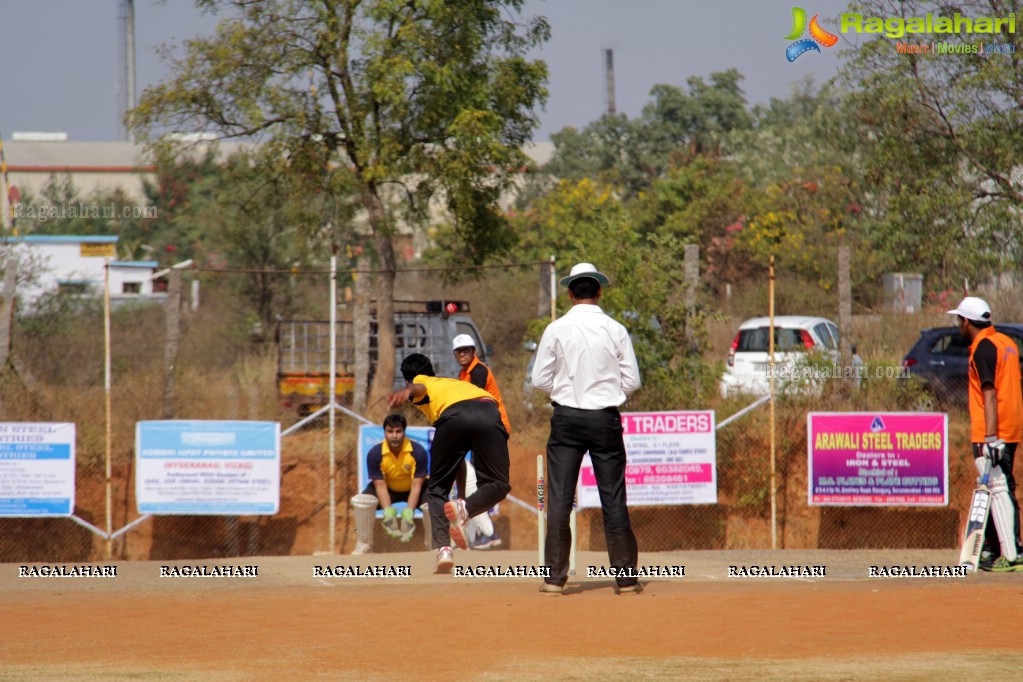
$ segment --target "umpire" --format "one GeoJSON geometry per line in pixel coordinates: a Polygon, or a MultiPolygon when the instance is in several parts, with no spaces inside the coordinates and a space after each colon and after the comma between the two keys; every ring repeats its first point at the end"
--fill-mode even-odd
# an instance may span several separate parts
{"type": "Polygon", "coordinates": [[[617,593],[638,593],[641,589],[636,573],[638,550],[628,511],[625,485],[626,454],[619,408],[641,384],[637,362],[630,337],[625,327],[604,313],[597,303],[610,279],[589,263],[578,263],[559,284],[567,286],[572,309],[545,329],[539,345],[532,373],[532,385],[550,395],[553,411],[547,449],[548,528],[545,547],[545,564],[551,571],[540,591],[546,594],[561,594],[568,577],[569,552],[572,540],[569,519],[583,456],[589,451],[601,503],[610,567],[616,572],[617,593]]]}

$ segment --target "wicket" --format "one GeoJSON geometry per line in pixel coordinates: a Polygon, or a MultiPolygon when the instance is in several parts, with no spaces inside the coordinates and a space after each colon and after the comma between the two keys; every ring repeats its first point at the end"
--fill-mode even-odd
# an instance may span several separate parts
{"type": "MultiPolygon", "coordinates": [[[[545,488],[544,458],[542,454],[537,456],[537,512],[538,534],[538,566],[544,566],[545,546],[545,505],[546,501],[545,488]]],[[[574,577],[576,564],[576,512],[578,495],[577,491],[574,497],[569,521],[571,538],[569,561],[569,575],[574,577]]]]}

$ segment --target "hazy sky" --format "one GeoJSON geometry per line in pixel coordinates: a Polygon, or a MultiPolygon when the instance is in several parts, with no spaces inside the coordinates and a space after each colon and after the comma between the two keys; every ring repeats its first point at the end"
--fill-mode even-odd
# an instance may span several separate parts
{"type": "MultiPolygon", "coordinates": [[[[553,31],[550,41],[535,55],[548,62],[550,96],[535,139],[542,140],[568,124],[582,127],[601,115],[605,108],[604,49],[614,50],[617,111],[636,117],[648,101],[651,87],[661,82],[684,86],[686,79],[733,67],[745,76],[744,88],[750,103],[765,103],[772,97],[786,97],[793,83],[810,75],[819,83],[835,75],[839,60],[836,49],[806,54],[789,64],[784,54],[792,24],[790,0],[527,0],[524,15],[546,15],[553,31]]],[[[8,140],[13,131],[63,131],[71,141],[107,141],[120,139],[120,56],[117,0],[0,0],[0,133],[8,140]]],[[[136,0],[137,92],[167,76],[166,67],[155,52],[157,46],[212,33],[217,18],[201,14],[189,0],[136,0]]],[[[802,4],[809,14],[819,13],[826,28],[838,33],[836,19],[847,3],[843,0],[818,0],[802,4]]]]}

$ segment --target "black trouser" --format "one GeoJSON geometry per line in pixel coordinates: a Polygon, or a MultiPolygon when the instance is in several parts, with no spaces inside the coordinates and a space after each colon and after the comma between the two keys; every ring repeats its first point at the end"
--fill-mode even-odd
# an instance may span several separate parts
{"type": "Polygon", "coordinates": [[[470,400],[457,403],[446,409],[434,425],[435,431],[431,447],[430,471],[426,499],[429,506],[433,549],[451,545],[448,521],[444,513],[444,506],[456,477],[459,466],[468,450],[473,450],[477,479],[477,491],[465,500],[467,512],[472,517],[489,509],[503,500],[510,493],[509,470],[508,435],[501,421],[500,413],[496,403],[490,400],[470,400]]]}
{"type": "MultiPolygon", "coordinates": [[[[1016,495],[1016,484],[1013,473],[1014,455],[1017,449],[1018,443],[1006,443],[999,463],[999,467],[1005,475],[1010,497],[1014,510],[1014,533],[1017,553],[1023,554],[1023,543],[1021,543],[1021,530],[1020,507],[1016,495]]],[[[985,532],[984,548],[996,556],[1001,555],[1000,543],[996,528],[990,517],[985,532]]],[[[983,443],[972,443],[973,453],[975,459],[983,456],[983,443]]]]}
{"type": "MultiPolygon", "coordinates": [[[[585,410],[558,405],[554,407],[547,449],[547,473],[546,490],[548,499],[545,565],[551,569],[546,582],[563,586],[567,582],[571,541],[570,517],[583,455],[589,451],[601,503],[610,568],[628,569],[634,574],[638,559],[637,543],[631,525],[627,503],[625,477],[626,459],[621,418],[617,409],[585,410]]],[[[637,577],[615,577],[619,587],[637,584],[637,577]]]]}

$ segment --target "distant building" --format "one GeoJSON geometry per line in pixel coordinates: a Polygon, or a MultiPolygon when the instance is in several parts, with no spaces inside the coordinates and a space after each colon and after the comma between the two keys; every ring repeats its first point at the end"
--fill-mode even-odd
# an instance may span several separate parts
{"type": "Polygon", "coordinates": [[[105,269],[109,262],[109,287],[112,306],[128,302],[162,301],[166,296],[158,280],[155,291],[153,275],[158,265],[157,261],[116,261],[117,236],[33,235],[3,238],[0,242],[17,256],[20,270],[31,272],[32,276],[18,286],[17,294],[22,303],[22,311],[30,311],[39,297],[47,293],[58,292],[79,296],[103,294],[106,276],[105,269]]]}
{"type": "MultiPolygon", "coordinates": [[[[131,142],[69,142],[65,134],[37,134],[28,137],[20,136],[4,144],[10,186],[15,190],[9,195],[24,200],[31,196],[38,202],[44,188],[54,179],[70,178],[79,198],[88,200],[100,192],[110,192],[120,188],[127,200],[139,203],[120,209],[134,211],[133,218],[148,217],[144,211],[156,209],[145,205],[144,183],[156,180],[156,167],[148,161],[145,147],[131,142]]],[[[99,212],[95,217],[114,219],[113,205],[105,206],[79,204],[70,206],[20,206],[21,211],[14,211],[17,234],[31,234],[33,220],[42,220],[30,214],[35,210],[40,216],[46,211],[61,217],[76,212],[81,216],[99,212]]],[[[397,225],[396,250],[406,261],[415,258],[429,243],[429,233],[415,230],[400,220],[397,225]]],[[[195,139],[184,138],[192,144],[191,148],[200,152],[213,146],[221,159],[241,151],[245,144],[232,141],[213,142],[198,135],[195,139]]],[[[542,166],[550,160],[554,151],[553,144],[547,141],[525,144],[523,151],[533,163],[542,166]]],[[[447,205],[439,195],[431,202],[430,213],[435,222],[444,221],[447,215],[447,205]]],[[[11,227],[7,216],[11,213],[8,191],[0,191],[0,226],[11,227]]],[[[510,208],[515,193],[514,189],[501,198],[500,204],[504,210],[510,208]]],[[[404,195],[394,189],[394,202],[404,201],[404,195]]],[[[19,199],[13,198],[17,208],[19,199]]]]}
{"type": "Polygon", "coordinates": [[[69,175],[80,197],[90,196],[96,192],[120,189],[130,198],[141,201],[144,197],[143,181],[155,179],[155,166],[145,161],[143,148],[131,143],[80,143],[60,141],[18,141],[9,141],[4,145],[10,182],[24,196],[31,195],[37,197],[54,176],[69,175]]]}
{"type": "MultiPolygon", "coordinates": [[[[145,181],[155,181],[156,167],[148,160],[144,147],[130,142],[68,142],[65,137],[55,136],[51,138],[28,139],[14,139],[4,144],[10,184],[17,188],[19,195],[38,197],[53,177],[69,176],[80,197],[89,197],[100,191],[122,190],[127,198],[137,201],[145,200],[143,186],[145,181]]],[[[536,163],[543,166],[553,154],[553,144],[545,141],[526,145],[522,150],[536,163]]],[[[215,146],[220,156],[225,157],[241,150],[244,144],[232,141],[219,141],[215,146]]],[[[6,192],[0,192],[0,209],[8,211],[6,192]]],[[[202,150],[212,143],[199,138],[195,143],[195,149],[202,150]]]]}

